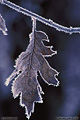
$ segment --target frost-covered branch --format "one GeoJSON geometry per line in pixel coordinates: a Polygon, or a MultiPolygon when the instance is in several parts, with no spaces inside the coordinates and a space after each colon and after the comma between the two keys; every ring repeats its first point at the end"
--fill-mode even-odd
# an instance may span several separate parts
{"type": "Polygon", "coordinates": [[[67,28],[69,27],[65,27],[56,23],[49,19],[49,20],[44,18],[44,17],[38,15],[32,12],[17,5],[16,5],[13,3],[6,0],[0,0],[0,3],[5,5],[17,11],[18,12],[22,13],[23,14],[31,17],[32,18],[33,17],[37,20],[49,26],[54,28],[59,31],[60,31],[71,34],[74,33],[80,33],[80,27],[76,27],[72,28],[74,27],[67,28]]]}

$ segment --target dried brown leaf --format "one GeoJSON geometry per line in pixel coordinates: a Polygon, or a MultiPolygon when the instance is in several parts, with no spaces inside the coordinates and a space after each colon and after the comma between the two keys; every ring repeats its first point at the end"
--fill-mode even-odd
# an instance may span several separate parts
{"type": "Polygon", "coordinates": [[[0,13],[0,30],[4,33],[2,34],[7,35],[7,31],[6,33],[7,29],[5,23],[5,21],[1,15],[0,13]]]}
{"type": "Polygon", "coordinates": [[[40,31],[35,31],[30,34],[30,42],[25,52],[22,52],[19,56],[19,57],[16,61],[15,69],[9,78],[7,79],[6,84],[7,86],[11,80],[14,79],[12,87],[12,92],[15,99],[19,94],[20,92],[20,104],[21,106],[25,106],[27,117],[28,118],[30,118],[31,114],[34,110],[34,102],[43,102],[42,99],[41,95],[43,92],[41,87],[37,79],[37,72],[39,71],[40,74],[43,79],[48,85],[52,85],[57,86],[59,85],[59,81],[57,80],[56,75],[58,75],[58,73],[55,69],[51,68],[49,64],[46,60],[45,57],[51,56],[57,53],[55,52],[57,51],[53,51],[51,46],[48,46],[48,47],[43,44],[43,41],[45,41],[49,42],[49,40],[47,36],[44,32],[40,31]]]}

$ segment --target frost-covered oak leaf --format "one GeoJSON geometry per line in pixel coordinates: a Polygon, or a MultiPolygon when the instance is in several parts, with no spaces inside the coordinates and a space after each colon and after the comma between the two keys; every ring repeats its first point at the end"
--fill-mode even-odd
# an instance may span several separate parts
{"type": "Polygon", "coordinates": [[[7,30],[6,26],[5,21],[1,15],[0,13],[0,30],[4,33],[2,34],[7,35],[7,31],[6,33],[7,30]]]}
{"type": "Polygon", "coordinates": [[[25,106],[25,111],[27,115],[28,120],[32,114],[30,113],[34,111],[34,103],[37,102],[43,102],[42,99],[41,95],[43,92],[39,83],[37,79],[37,72],[39,71],[40,74],[43,80],[49,85],[51,85],[58,86],[59,82],[56,77],[57,74],[58,76],[58,72],[55,69],[51,68],[49,64],[46,60],[45,57],[51,56],[57,53],[55,52],[57,51],[53,51],[51,46],[45,46],[43,43],[43,41],[45,41],[49,42],[49,40],[47,36],[44,32],[40,31],[35,31],[30,34],[30,42],[25,52],[22,52],[19,56],[19,57],[16,61],[15,69],[8,79],[7,80],[5,84],[8,85],[11,80],[14,79],[12,86],[12,92],[15,99],[19,94],[20,92],[20,104],[21,106],[25,106]]]}

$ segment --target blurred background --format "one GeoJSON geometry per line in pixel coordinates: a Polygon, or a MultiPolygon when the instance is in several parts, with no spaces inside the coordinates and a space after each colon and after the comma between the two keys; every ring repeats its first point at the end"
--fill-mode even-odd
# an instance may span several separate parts
{"type": "MultiPolygon", "coordinates": [[[[37,30],[45,31],[48,36],[50,41],[51,42],[46,44],[49,45],[53,45],[55,51],[56,49],[58,53],[58,54],[48,58],[46,58],[50,65],[59,72],[60,72],[59,76],[57,77],[61,84],[57,87],[52,86],[48,86],[41,78],[39,74],[38,75],[38,79],[41,86],[45,94],[43,95],[42,95],[44,103],[41,104],[37,103],[35,105],[35,110],[30,119],[31,120],[56,120],[58,116],[67,117],[73,117],[77,116],[79,120],[80,118],[80,34],[73,34],[71,35],[56,31],[55,29],[45,25],[37,21],[37,30]]],[[[4,84],[5,81],[14,69],[15,60],[21,52],[25,51],[28,45],[29,41],[29,35],[32,31],[32,27],[31,18],[23,15],[7,7],[0,4],[0,13],[3,17],[5,19],[8,30],[8,36],[4,36],[2,32],[0,30],[0,120],[2,116],[3,117],[17,117],[18,120],[27,120],[25,113],[25,109],[20,106],[19,103],[19,98],[18,96],[15,100],[13,97],[10,88],[11,90],[11,82],[7,88],[4,84]]],[[[73,26],[74,27],[80,27],[80,0],[10,0],[10,1],[19,5],[40,15],[48,19],[51,19],[57,23],[58,23],[67,27],[73,26]]]]}

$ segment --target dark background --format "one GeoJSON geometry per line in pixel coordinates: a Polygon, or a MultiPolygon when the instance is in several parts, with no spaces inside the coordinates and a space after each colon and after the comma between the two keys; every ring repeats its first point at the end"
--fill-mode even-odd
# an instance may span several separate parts
{"type": "MultiPolygon", "coordinates": [[[[72,117],[76,116],[80,119],[80,34],[74,34],[70,35],[65,33],[56,31],[55,29],[45,25],[39,22],[37,22],[37,30],[40,30],[46,32],[50,40],[50,44],[49,42],[48,45],[53,45],[55,50],[59,53],[51,58],[47,58],[47,59],[51,66],[55,69],[60,73],[58,77],[60,84],[58,87],[48,86],[41,78],[39,74],[38,78],[41,86],[45,94],[43,95],[42,95],[44,103],[40,104],[38,103],[35,104],[35,110],[30,119],[31,120],[55,120],[55,117],[59,116],[66,117],[72,117]]],[[[4,19],[5,19],[8,30],[8,36],[4,36],[2,32],[0,32],[0,120],[2,116],[3,117],[18,117],[18,120],[27,120],[26,116],[25,115],[25,109],[20,106],[19,103],[19,97],[15,99],[14,99],[10,90],[11,88],[11,82],[7,88],[4,84],[4,83],[6,79],[11,73],[14,70],[13,65],[15,64],[15,60],[21,52],[25,51],[27,46],[29,42],[29,35],[32,31],[32,27],[31,18],[23,15],[7,7],[0,4],[0,15],[1,13],[4,19]]],[[[67,27],[73,26],[74,27],[80,27],[80,0],[10,0],[10,1],[15,3],[42,16],[48,19],[51,19],[57,23],[58,23],[67,27]]]]}

